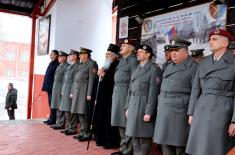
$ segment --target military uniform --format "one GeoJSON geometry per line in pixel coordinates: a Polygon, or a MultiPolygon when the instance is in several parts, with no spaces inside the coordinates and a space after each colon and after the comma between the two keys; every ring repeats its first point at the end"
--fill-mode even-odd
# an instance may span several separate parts
{"type": "Polygon", "coordinates": [[[224,56],[218,61],[213,61],[213,55],[209,56],[204,60],[200,63],[196,74],[191,96],[190,99],[190,105],[188,110],[188,114],[193,116],[193,119],[191,127],[186,151],[191,154],[196,155],[222,155],[226,154],[228,142],[229,142],[228,129],[230,123],[235,121],[234,112],[235,73],[235,61],[233,56],[230,52],[226,52],[224,56]]]}
{"type": "MultiPolygon", "coordinates": [[[[130,84],[131,74],[134,70],[136,68],[137,64],[136,56],[133,54],[129,56],[121,59],[117,67],[116,66],[116,71],[114,77],[114,81],[115,83],[113,91],[112,100],[111,125],[114,126],[118,126],[119,128],[120,135],[122,139],[121,140],[120,151],[123,151],[130,142],[130,138],[126,137],[125,136],[126,121],[125,112],[126,101],[129,87],[130,84]]],[[[131,148],[127,148],[127,152],[130,151],[131,148]]]]}
{"type": "MultiPolygon", "coordinates": [[[[56,70],[55,72],[54,79],[53,87],[52,92],[51,109],[56,109],[57,113],[56,114],[57,118],[56,119],[56,124],[52,126],[51,127],[55,129],[58,128],[63,128],[65,121],[65,119],[64,112],[60,111],[59,109],[61,102],[61,94],[63,82],[64,73],[67,68],[69,64],[65,61],[64,63],[59,65],[56,70]]],[[[62,51],[59,51],[59,56],[63,56],[67,57],[68,54],[62,51]]]]}
{"type": "Polygon", "coordinates": [[[172,63],[168,65],[164,73],[163,74],[163,78],[161,88],[161,92],[159,98],[157,112],[156,126],[155,130],[154,141],[159,144],[167,144],[177,146],[186,146],[187,138],[187,134],[189,131],[189,126],[187,122],[187,112],[190,94],[194,75],[196,71],[197,66],[195,62],[194,62],[190,56],[184,62],[180,64],[176,64],[172,63]]]}
{"type": "MultiPolygon", "coordinates": [[[[235,139],[230,137],[228,132],[230,124],[235,122],[234,104],[235,88],[235,61],[234,57],[231,52],[225,51],[223,55],[219,60],[215,60],[214,53],[203,60],[199,64],[196,74],[190,99],[190,103],[188,111],[188,115],[193,116],[190,132],[187,145],[186,152],[195,155],[225,155],[229,149],[235,145],[235,139]]],[[[210,35],[220,35],[228,38],[228,39],[232,38],[228,32],[224,30],[214,30],[210,35]]]]}
{"type": "Polygon", "coordinates": [[[133,146],[135,155],[147,155],[150,153],[151,149],[152,138],[154,133],[155,119],[156,114],[157,102],[158,95],[160,91],[160,86],[162,73],[159,67],[155,67],[157,65],[149,60],[143,67],[140,63],[131,76],[131,82],[127,102],[127,107],[128,113],[126,131],[126,135],[133,138],[133,146]],[[145,114],[151,115],[151,120],[148,122],[144,122],[143,118],[145,114]]]}
{"type": "Polygon", "coordinates": [[[15,109],[17,109],[17,102],[16,104],[17,98],[17,93],[18,91],[14,88],[12,88],[12,89],[8,91],[6,98],[5,104],[5,108],[7,111],[8,112],[9,120],[14,120],[15,118],[15,109]],[[8,109],[11,108],[11,110],[8,109]]]}
{"type": "Polygon", "coordinates": [[[130,83],[131,75],[131,74],[134,70],[136,68],[137,64],[136,56],[134,54],[132,55],[131,55],[126,58],[122,58],[117,66],[114,78],[115,84],[113,93],[112,110],[112,115],[111,122],[112,126],[126,127],[125,109],[126,101],[127,96],[130,83]]]}
{"type": "Polygon", "coordinates": [[[70,97],[71,90],[73,82],[75,70],[78,68],[79,64],[79,62],[76,62],[76,63],[69,65],[65,71],[65,72],[62,90],[62,96],[61,100],[60,109],[61,111],[70,112],[71,110],[72,99],[70,97]]]}
{"type": "Polygon", "coordinates": [[[96,77],[98,67],[96,62],[90,59],[87,59],[89,60],[85,62],[81,64],[80,64],[75,73],[75,75],[72,89],[71,93],[73,96],[71,109],[71,113],[75,114],[74,113],[79,115],[80,129],[80,133],[83,137],[87,138],[91,136],[90,135],[88,132],[88,110],[87,96],[92,96],[94,82],[96,77]]]}
{"type": "Polygon", "coordinates": [[[235,41],[231,41],[229,46],[229,50],[230,49],[234,50],[235,48],[235,41]]]}
{"type": "MultiPolygon", "coordinates": [[[[167,65],[171,63],[171,59],[167,59],[169,60],[165,60],[167,61],[163,63],[165,64],[162,65],[162,72],[164,72],[166,67],[167,67],[167,65]]],[[[170,45],[165,45],[164,48],[165,56],[166,54],[166,52],[170,52],[169,49],[170,45]]],[[[166,56],[165,57],[166,59],[166,56]]]]}
{"type": "Polygon", "coordinates": [[[235,57],[235,41],[231,41],[229,46],[229,50],[231,50],[231,51],[235,57]]]}
{"type": "MultiPolygon", "coordinates": [[[[79,62],[78,61],[73,64],[69,65],[65,71],[64,76],[62,91],[62,96],[61,100],[60,109],[61,111],[65,112],[66,124],[66,130],[64,131],[75,132],[77,129],[75,125],[74,127],[71,125],[75,123],[77,119],[77,115],[76,114],[72,115],[71,113],[71,109],[72,99],[70,96],[71,90],[72,88],[75,71],[78,67],[79,66],[79,62]]],[[[74,50],[71,50],[69,55],[76,54],[78,55],[78,52],[74,50]]]]}
{"type": "Polygon", "coordinates": [[[204,54],[203,53],[204,49],[193,49],[195,50],[190,50],[192,58],[197,62],[199,62],[204,58],[204,54]]]}
{"type": "Polygon", "coordinates": [[[167,61],[163,63],[162,68],[162,72],[164,72],[168,64],[169,65],[171,62],[171,60],[167,60],[167,61]]]}
{"type": "MultiPolygon", "coordinates": [[[[178,64],[172,63],[167,66],[165,71],[164,71],[162,80],[161,89],[158,101],[157,115],[154,136],[153,140],[158,144],[161,144],[163,149],[163,154],[166,155],[185,154],[184,151],[187,141],[189,130],[189,128],[187,112],[192,85],[194,76],[197,68],[197,64],[192,59],[189,55],[185,60],[178,64]],[[171,154],[171,150],[175,150],[171,154]]],[[[188,46],[189,42],[188,44],[184,46],[172,45],[172,48],[180,48],[188,46]]],[[[179,39],[175,42],[184,42],[179,39]]]]}
{"type": "Polygon", "coordinates": [[[63,82],[64,73],[67,68],[69,64],[66,62],[64,63],[59,65],[56,70],[55,73],[53,87],[52,91],[52,95],[51,108],[54,109],[59,109],[61,100],[61,93],[63,82]]]}

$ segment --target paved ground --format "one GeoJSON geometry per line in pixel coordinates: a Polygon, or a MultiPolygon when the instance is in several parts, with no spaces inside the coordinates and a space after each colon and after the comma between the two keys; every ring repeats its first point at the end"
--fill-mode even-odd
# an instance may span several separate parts
{"type": "Polygon", "coordinates": [[[0,155],[108,155],[112,152],[117,151],[112,149],[106,150],[101,147],[97,147],[94,141],[91,141],[91,143],[89,151],[86,150],[87,142],[79,142],[71,137],[73,136],[66,136],[58,131],[53,130],[49,126],[42,124],[42,120],[28,120],[23,121],[17,120],[15,121],[0,121],[0,155]]]}
{"type": "MultiPolygon", "coordinates": [[[[94,141],[91,141],[90,148],[88,151],[86,150],[87,142],[79,142],[71,137],[73,136],[66,136],[58,131],[54,130],[48,126],[42,123],[43,120],[17,120],[13,121],[0,121],[0,155],[108,155],[113,152],[117,151],[117,149],[110,149],[106,150],[101,147],[97,147],[94,141]]],[[[153,151],[152,155],[161,155],[160,149],[155,144],[153,147],[153,151]]],[[[235,148],[231,151],[228,155],[235,155],[235,148]]]]}

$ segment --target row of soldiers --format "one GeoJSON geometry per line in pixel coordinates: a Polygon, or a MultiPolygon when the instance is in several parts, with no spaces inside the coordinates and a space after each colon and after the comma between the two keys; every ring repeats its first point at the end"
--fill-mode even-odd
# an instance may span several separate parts
{"type": "MultiPolygon", "coordinates": [[[[80,52],[71,50],[69,58],[70,65],[66,61],[67,54],[64,52],[58,52],[60,65],[56,68],[52,93],[52,98],[50,107],[57,110],[57,119],[56,124],[51,128],[58,129],[62,129],[66,117],[66,129],[62,131],[67,135],[72,135],[77,133],[77,123],[79,118],[80,126],[80,133],[74,137],[80,141],[86,141],[91,139],[88,122],[89,110],[89,104],[94,100],[98,101],[97,96],[103,97],[99,105],[107,98],[109,103],[109,108],[102,111],[101,116],[108,112],[109,130],[113,127],[117,127],[121,138],[119,151],[111,154],[114,155],[129,155],[133,151],[133,155],[147,155],[151,153],[152,141],[162,146],[163,155],[183,155],[187,154],[196,155],[224,155],[229,149],[235,145],[235,116],[234,109],[235,105],[234,101],[235,91],[235,60],[232,52],[228,50],[230,43],[233,39],[229,32],[221,29],[217,29],[209,34],[209,43],[212,54],[204,58],[197,62],[188,54],[188,48],[192,43],[188,41],[180,38],[175,38],[171,40],[169,45],[165,45],[166,56],[170,52],[170,60],[163,66],[162,71],[151,59],[154,54],[152,48],[147,45],[140,45],[135,55],[135,49],[131,40],[125,39],[122,44],[120,51],[117,45],[110,44],[106,54],[106,61],[103,67],[99,70],[95,61],[90,58],[92,50],[81,48],[80,52]],[[107,79],[106,87],[110,81],[111,88],[108,94],[99,92],[100,88],[105,91],[105,87],[99,87],[99,84],[108,76],[108,72],[112,63],[115,63],[112,68],[113,71],[107,79]],[[98,94],[94,92],[97,74],[100,78],[98,85],[98,94]],[[122,57],[119,62],[115,61],[119,52],[122,57]]],[[[97,126],[101,125],[103,121],[98,119],[97,126]]],[[[50,118],[46,123],[51,125],[50,118]]]]}

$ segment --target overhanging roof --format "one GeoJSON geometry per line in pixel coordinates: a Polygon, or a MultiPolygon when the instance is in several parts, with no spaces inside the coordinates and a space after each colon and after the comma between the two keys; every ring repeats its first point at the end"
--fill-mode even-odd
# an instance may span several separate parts
{"type": "Polygon", "coordinates": [[[50,8],[53,4],[54,4],[55,0],[0,0],[0,12],[3,12],[16,14],[28,16],[32,17],[33,16],[41,16],[45,15],[45,14],[50,8]]]}

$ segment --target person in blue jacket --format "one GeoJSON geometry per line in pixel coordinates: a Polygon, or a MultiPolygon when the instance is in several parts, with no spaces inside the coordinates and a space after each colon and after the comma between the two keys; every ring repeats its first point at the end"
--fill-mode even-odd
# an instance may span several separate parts
{"type": "MultiPolygon", "coordinates": [[[[58,51],[56,50],[52,50],[50,54],[50,57],[51,61],[48,66],[44,77],[44,83],[43,81],[42,91],[43,91],[47,92],[48,96],[48,101],[49,105],[47,106],[51,107],[52,88],[53,87],[54,77],[55,71],[57,67],[59,64],[58,59],[57,61],[58,55],[58,51]]],[[[56,123],[56,109],[50,109],[50,114],[48,118],[44,123],[48,125],[52,125],[56,123]]]]}

